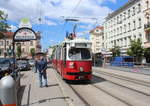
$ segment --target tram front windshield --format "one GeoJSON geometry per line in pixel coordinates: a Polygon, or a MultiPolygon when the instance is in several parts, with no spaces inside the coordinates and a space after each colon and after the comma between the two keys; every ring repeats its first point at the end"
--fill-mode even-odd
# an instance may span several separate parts
{"type": "Polygon", "coordinates": [[[91,57],[89,50],[85,48],[71,48],[69,51],[69,58],[73,60],[84,60],[92,58],[91,57]]]}

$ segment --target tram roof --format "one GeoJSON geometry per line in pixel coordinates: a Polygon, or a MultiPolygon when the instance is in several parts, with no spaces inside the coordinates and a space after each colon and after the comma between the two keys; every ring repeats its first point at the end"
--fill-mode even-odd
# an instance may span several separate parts
{"type": "Polygon", "coordinates": [[[66,39],[61,43],[93,43],[91,41],[83,38],[76,38],[72,40],[68,39],[66,39]]]}

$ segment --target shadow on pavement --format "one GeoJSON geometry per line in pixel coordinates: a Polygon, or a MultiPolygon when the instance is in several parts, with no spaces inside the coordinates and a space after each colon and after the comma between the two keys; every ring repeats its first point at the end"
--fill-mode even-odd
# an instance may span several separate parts
{"type": "Polygon", "coordinates": [[[107,80],[101,77],[98,77],[94,75],[93,76],[91,83],[91,84],[100,83],[105,81],[107,80]]]}
{"type": "Polygon", "coordinates": [[[59,84],[50,84],[52,85],[48,85],[48,87],[59,86],[59,84]]]}
{"type": "Polygon", "coordinates": [[[66,81],[68,84],[79,85],[86,85],[91,84],[100,83],[106,81],[104,78],[98,77],[94,75],[93,74],[91,82],[90,80],[86,80],[74,81],[70,81],[66,80],[66,81]]]}
{"type": "Polygon", "coordinates": [[[31,105],[43,103],[48,101],[49,103],[51,100],[58,99],[69,99],[69,97],[54,97],[56,98],[51,98],[39,100],[36,102],[31,103],[29,104],[25,104],[21,106],[30,106],[31,105]]]}
{"type": "Polygon", "coordinates": [[[17,100],[18,104],[17,102],[18,106],[21,106],[21,103],[23,95],[25,88],[25,86],[21,86],[18,92],[17,98],[19,99],[17,99],[18,101],[17,100]]]}

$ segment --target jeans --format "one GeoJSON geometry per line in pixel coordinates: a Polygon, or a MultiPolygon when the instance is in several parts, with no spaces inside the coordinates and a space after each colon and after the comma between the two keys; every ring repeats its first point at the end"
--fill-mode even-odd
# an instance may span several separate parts
{"type": "Polygon", "coordinates": [[[45,70],[43,73],[38,72],[39,78],[39,86],[42,87],[40,86],[46,86],[47,84],[47,75],[45,70]],[[43,84],[44,81],[44,85],[43,84]],[[43,80],[43,81],[42,82],[42,80],[43,80]]]}

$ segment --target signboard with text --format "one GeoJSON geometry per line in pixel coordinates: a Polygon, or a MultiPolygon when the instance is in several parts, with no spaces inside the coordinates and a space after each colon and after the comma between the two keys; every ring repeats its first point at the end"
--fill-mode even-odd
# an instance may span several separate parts
{"type": "Polygon", "coordinates": [[[15,32],[14,37],[14,41],[19,41],[17,42],[22,41],[36,40],[36,34],[35,33],[32,29],[24,27],[22,28],[20,28],[15,32]]]}

